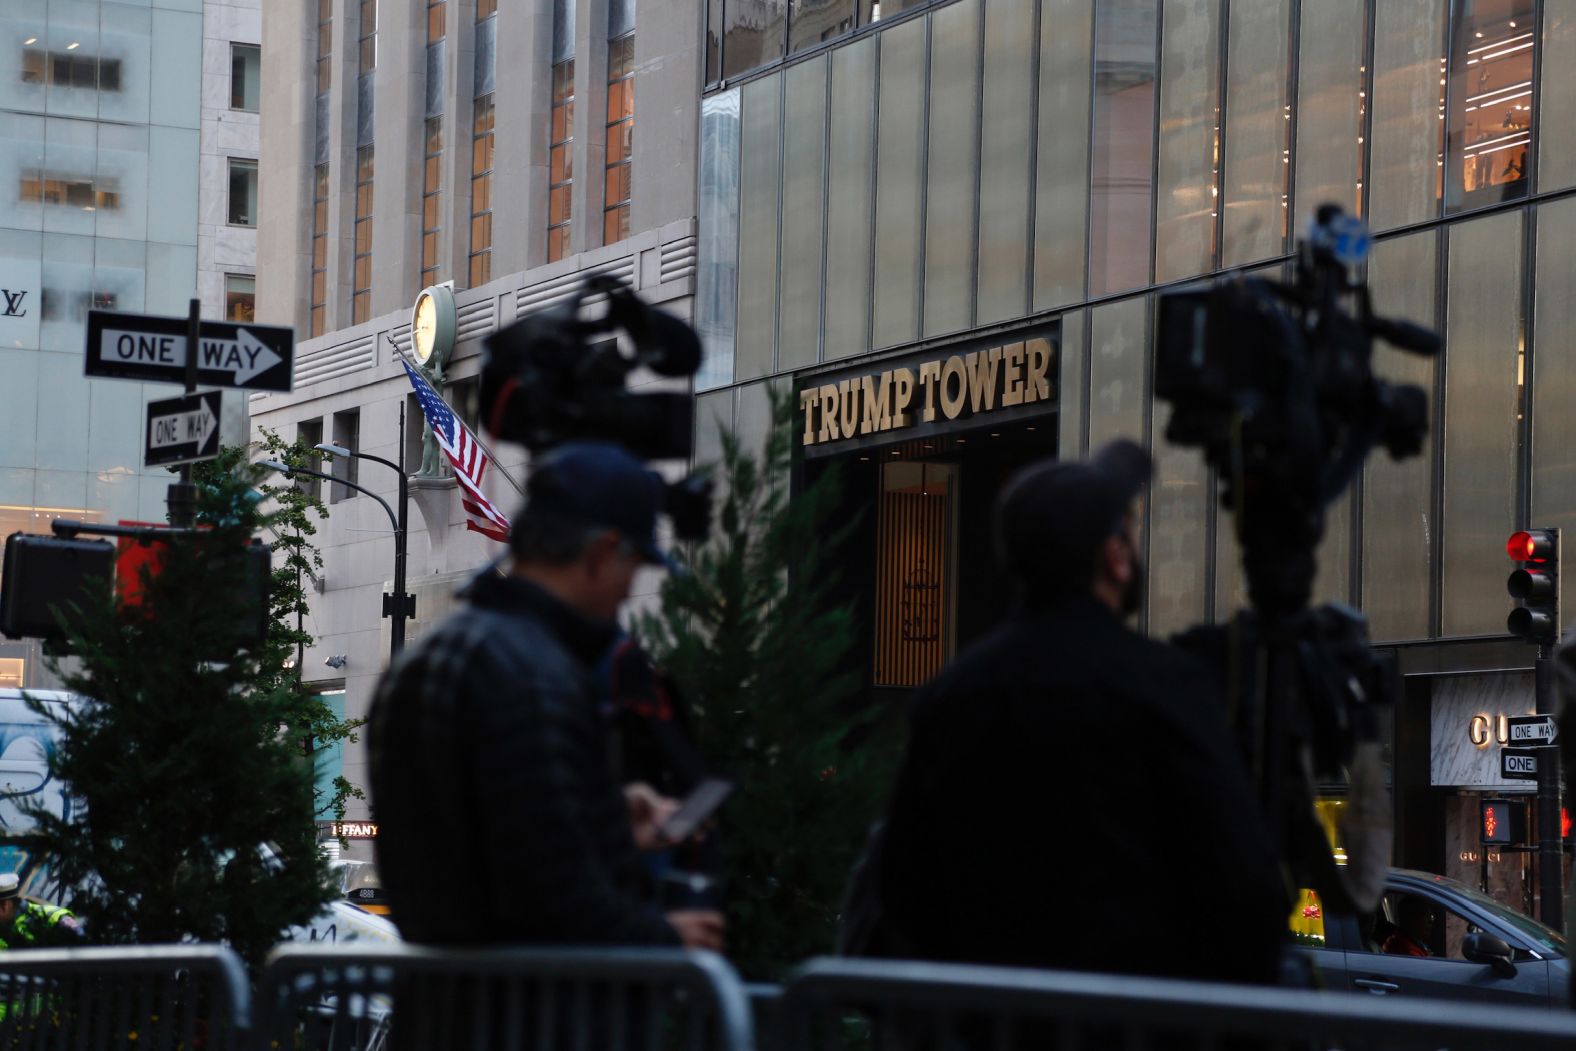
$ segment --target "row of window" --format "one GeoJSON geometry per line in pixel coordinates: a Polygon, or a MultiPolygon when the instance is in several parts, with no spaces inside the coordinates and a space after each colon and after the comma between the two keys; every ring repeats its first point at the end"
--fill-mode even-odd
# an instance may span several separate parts
{"type": "MultiPolygon", "coordinates": [[[[21,83],[113,92],[122,91],[122,61],[117,58],[95,56],[78,52],[78,43],[70,43],[65,51],[49,51],[24,45],[20,67],[21,83]]],[[[231,84],[230,109],[258,113],[260,100],[260,49],[259,45],[231,43],[231,84]]],[[[325,67],[320,64],[320,77],[325,67]]]]}
{"type": "MultiPolygon", "coordinates": [[[[72,207],[88,211],[118,211],[121,206],[122,196],[114,179],[103,176],[78,176],[34,171],[23,172],[20,180],[19,202],[72,207]]],[[[228,161],[228,188],[227,221],[230,225],[255,227],[257,220],[258,188],[258,161],[231,157],[228,161]]]]}
{"type": "MultiPolygon", "coordinates": [[[[631,31],[609,40],[602,243],[613,243],[629,236],[634,115],[634,35],[631,31]]],[[[569,254],[573,204],[574,62],[572,58],[553,66],[549,140],[550,170],[546,229],[548,261],[555,261],[569,254]]],[[[478,77],[478,94],[472,104],[469,244],[464,275],[473,288],[492,277],[492,181],[495,133],[494,96],[478,77]]],[[[444,135],[442,113],[434,113],[430,103],[424,131],[420,284],[424,287],[441,281],[444,135]]],[[[373,147],[368,142],[358,147],[350,323],[367,321],[371,312],[373,147]]],[[[309,311],[310,333],[319,336],[326,328],[329,287],[327,253],[329,165],[321,162],[314,170],[309,311]]],[[[320,104],[330,84],[332,21],[329,0],[319,0],[317,84],[320,104]]],[[[376,0],[360,0],[360,71],[366,75],[376,66],[376,0]]],[[[440,44],[446,31],[446,0],[427,0],[426,27],[429,48],[440,44]]],[[[475,6],[478,26],[495,15],[493,0],[483,0],[475,6]]]]}
{"type": "MultiPolygon", "coordinates": [[[[79,322],[84,321],[89,310],[115,310],[119,304],[119,296],[112,290],[88,290],[61,292],[46,286],[39,291],[39,314],[43,321],[69,320],[79,322]]],[[[255,277],[250,275],[225,274],[225,320],[251,322],[255,320],[255,277]]]]}

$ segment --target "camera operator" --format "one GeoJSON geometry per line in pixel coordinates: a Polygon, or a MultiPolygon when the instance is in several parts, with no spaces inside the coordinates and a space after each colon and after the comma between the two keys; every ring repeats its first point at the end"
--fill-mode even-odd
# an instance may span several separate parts
{"type": "Polygon", "coordinates": [[[721,914],[701,908],[664,913],[654,903],[638,850],[667,846],[658,828],[678,805],[643,784],[620,788],[610,771],[610,739],[595,672],[618,636],[617,615],[640,565],[666,563],[654,537],[663,501],[663,481],[620,446],[605,442],[575,442],[559,446],[538,460],[511,535],[513,566],[508,574],[485,573],[468,587],[467,604],[431,629],[384,675],[370,713],[371,786],[380,832],[377,855],[395,920],[411,941],[444,944],[521,943],[676,944],[718,950],[724,934],[721,914]]]}
{"type": "Polygon", "coordinates": [[[879,849],[880,915],[876,951],[927,959],[1265,983],[1277,980],[1291,902],[1257,802],[1226,725],[1223,701],[1204,667],[1170,646],[1141,637],[1123,623],[1139,607],[1143,574],[1133,533],[1139,495],[1150,474],[1149,456],[1136,444],[1118,440],[1086,462],[1041,462],[1019,472],[1006,486],[995,508],[998,554],[1005,571],[1022,582],[1019,603],[1001,625],[965,650],[919,693],[912,716],[911,736],[879,849]]]}

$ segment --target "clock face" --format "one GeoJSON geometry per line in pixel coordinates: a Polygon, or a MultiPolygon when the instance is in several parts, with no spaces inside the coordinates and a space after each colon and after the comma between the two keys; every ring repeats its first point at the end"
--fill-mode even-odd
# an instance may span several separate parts
{"type": "Polygon", "coordinates": [[[437,308],[433,296],[424,292],[419,298],[415,309],[412,327],[412,342],[413,350],[418,361],[424,365],[431,357],[434,349],[437,332],[437,308]]]}

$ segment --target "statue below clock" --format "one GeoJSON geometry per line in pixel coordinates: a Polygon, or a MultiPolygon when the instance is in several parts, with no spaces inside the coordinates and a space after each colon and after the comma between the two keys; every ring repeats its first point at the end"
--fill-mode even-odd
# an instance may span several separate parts
{"type": "MultiPolygon", "coordinates": [[[[444,369],[452,354],[456,339],[457,325],[456,309],[452,289],[447,285],[433,285],[422,290],[413,307],[411,327],[411,345],[418,369],[441,398],[444,392],[444,369]]],[[[444,478],[450,474],[430,424],[423,421],[422,463],[416,478],[444,478]]]]}

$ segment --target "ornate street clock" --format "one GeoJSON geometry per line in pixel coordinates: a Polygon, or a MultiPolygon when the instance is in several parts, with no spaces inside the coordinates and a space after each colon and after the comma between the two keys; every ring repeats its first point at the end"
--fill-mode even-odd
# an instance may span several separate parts
{"type": "Polygon", "coordinates": [[[448,285],[434,285],[423,289],[417,297],[412,314],[412,349],[417,362],[426,370],[440,376],[453,351],[457,332],[457,317],[453,291],[448,285]]]}

